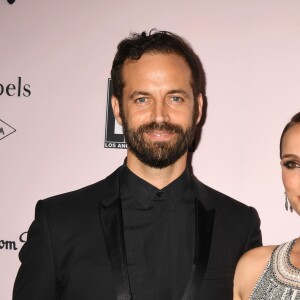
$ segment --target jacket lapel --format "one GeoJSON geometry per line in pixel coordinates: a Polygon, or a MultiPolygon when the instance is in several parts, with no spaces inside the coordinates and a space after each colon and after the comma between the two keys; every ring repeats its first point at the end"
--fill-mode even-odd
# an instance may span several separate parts
{"type": "Polygon", "coordinates": [[[116,294],[118,300],[131,300],[132,298],[130,289],[126,255],[124,236],[121,201],[119,197],[119,172],[115,172],[105,180],[106,186],[102,194],[102,200],[99,204],[99,215],[108,255],[112,272],[116,286],[116,294]]]}
{"type": "Polygon", "coordinates": [[[182,300],[192,300],[196,299],[199,292],[200,288],[206,269],[209,257],[212,235],[214,219],[214,210],[206,211],[199,201],[196,199],[195,203],[196,207],[196,216],[195,221],[196,227],[195,250],[194,263],[192,267],[191,275],[184,294],[182,300]]]}
{"type": "Polygon", "coordinates": [[[194,262],[192,268],[191,274],[184,294],[182,300],[192,300],[197,299],[201,285],[202,281],[203,281],[208,262],[212,238],[214,221],[215,214],[215,210],[210,202],[204,186],[204,185],[195,178],[193,184],[193,189],[196,196],[195,203],[195,227],[195,251],[194,262]]]}

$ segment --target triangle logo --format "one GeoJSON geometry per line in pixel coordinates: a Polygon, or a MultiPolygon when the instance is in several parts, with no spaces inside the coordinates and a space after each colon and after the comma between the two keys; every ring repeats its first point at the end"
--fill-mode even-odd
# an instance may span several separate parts
{"type": "Polygon", "coordinates": [[[0,119],[0,140],[1,140],[13,133],[16,132],[16,129],[15,129],[11,126],[0,119]]]}

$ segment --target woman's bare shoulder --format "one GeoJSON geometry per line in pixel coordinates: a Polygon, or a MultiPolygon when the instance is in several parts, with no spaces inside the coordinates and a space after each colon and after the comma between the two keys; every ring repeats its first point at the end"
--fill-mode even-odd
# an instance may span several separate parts
{"type": "Polygon", "coordinates": [[[264,246],[252,249],[245,253],[240,259],[237,265],[235,273],[234,282],[234,292],[235,296],[234,299],[249,299],[250,296],[256,284],[263,272],[271,256],[272,252],[276,246],[272,245],[273,246],[264,246]]]}
{"type": "Polygon", "coordinates": [[[247,264],[252,262],[259,263],[259,262],[266,263],[270,257],[272,252],[277,246],[278,245],[271,245],[267,246],[263,246],[252,249],[248,251],[240,258],[239,263],[240,264],[247,264]]]}

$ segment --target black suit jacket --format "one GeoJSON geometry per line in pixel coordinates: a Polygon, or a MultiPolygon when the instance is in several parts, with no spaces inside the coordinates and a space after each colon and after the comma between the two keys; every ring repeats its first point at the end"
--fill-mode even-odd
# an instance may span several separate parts
{"type": "MultiPolygon", "coordinates": [[[[121,204],[119,197],[119,176],[120,168],[104,180],[79,190],[57,196],[37,202],[35,219],[29,230],[27,240],[19,254],[21,265],[14,285],[13,300],[119,300],[131,300],[130,283],[128,278],[123,231],[121,204]]],[[[191,275],[182,299],[186,300],[201,299],[205,300],[232,299],[233,280],[234,270],[239,257],[247,250],[261,245],[260,222],[257,213],[254,209],[236,201],[206,186],[192,176],[192,183],[195,195],[196,211],[196,227],[195,254],[194,263],[191,267],[191,275]]]]}

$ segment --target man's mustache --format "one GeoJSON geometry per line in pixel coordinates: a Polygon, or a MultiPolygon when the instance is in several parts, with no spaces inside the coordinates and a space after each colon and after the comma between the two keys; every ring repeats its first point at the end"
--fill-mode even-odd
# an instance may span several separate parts
{"type": "Polygon", "coordinates": [[[139,127],[137,131],[139,133],[147,133],[151,132],[155,130],[164,131],[166,131],[170,133],[175,133],[179,134],[184,133],[184,132],[181,126],[175,124],[164,122],[159,123],[153,122],[145,124],[144,124],[139,127]]]}

